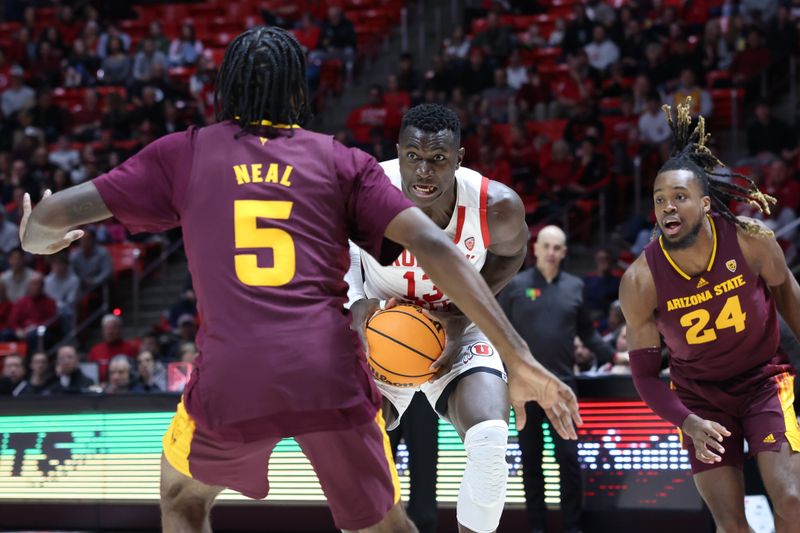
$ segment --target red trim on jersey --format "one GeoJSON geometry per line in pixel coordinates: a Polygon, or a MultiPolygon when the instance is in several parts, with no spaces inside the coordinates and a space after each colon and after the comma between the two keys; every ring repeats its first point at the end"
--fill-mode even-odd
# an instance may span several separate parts
{"type": "Polygon", "coordinates": [[[481,230],[484,246],[485,248],[489,248],[491,239],[488,224],[488,212],[487,208],[488,204],[488,191],[489,179],[483,176],[480,191],[479,209],[481,230]]]}
{"type": "Polygon", "coordinates": [[[454,243],[457,244],[460,240],[462,232],[465,219],[466,211],[466,206],[457,206],[457,226],[455,235],[454,239],[454,243]]]}

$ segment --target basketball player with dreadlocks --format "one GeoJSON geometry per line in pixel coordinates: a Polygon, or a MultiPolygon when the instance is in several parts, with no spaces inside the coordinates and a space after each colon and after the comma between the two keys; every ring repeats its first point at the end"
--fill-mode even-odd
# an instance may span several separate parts
{"type": "Polygon", "coordinates": [[[45,197],[32,213],[28,197],[20,230],[24,249],[46,255],[63,249],[83,234],[76,226],[116,216],[131,232],[156,232],[182,226],[185,248],[203,321],[197,340],[200,357],[164,441],[161,484],[163,528],[168,532],[210,531],[209,512],[216,496],[225,486],[255,499],[268,495],[267,466],[271,451],[282,437],[294,436],[316,471],[338,528],[346,530],[406,532],[415,530],[399,503],[399,486],[379,410],[380,396],[372,383],[357,333],[350,331],[344,275],[349,265],[348,237],[385,265],[394,260],[403,248],[413,250],[430,275],[477,324],[518,369],[510,394],[515,401],[538,400],[565,425],[576,409],[573,395],[535,361],[493,300],[491,291],[446,235],[392,185],[374,159],[300,127],[310,117],[304,51],[290,33],[276,28],[257,27],[244,32],[229,44],[219,72],[215,94],[219,123],[161,137],[118,167],[88,183],[45,197]]]}
{"type": "Polygon", "coordinates": [[[755,456],[775,511],[777,532],[800,532],[800,432],[793,408],[794,371],[779,347],[778,311],[796,335],[800,335],[800,288],[786,265],[785,258],[772,233],[759,221],[735,216],[728,207],[730,202],[749,202],[767,214],[775,199],[761,193],[750,179],[747,188],[715,178],[714,169],[722,165],[706,146],[703,116],[693,130],[688,102],[679,106],[674,120],[668,106],[664,106],[676,142],[673,154],[660,169],[653,186],[658,236],[629,268],[621,280],[620,299],[627,322],[630,363],[634,382],[643,400],[660,416],[680,428],[697,488],[710,509],[720,532],[750,532],[744,513],[743,446],[745,438],[751,454],[755,456]],[[668,349],[672,390],[659,377],[662,335],[668,349]]]}

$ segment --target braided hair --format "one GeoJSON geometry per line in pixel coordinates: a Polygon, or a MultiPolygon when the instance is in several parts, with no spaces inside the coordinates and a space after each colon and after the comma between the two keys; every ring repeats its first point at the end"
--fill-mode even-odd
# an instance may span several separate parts
{"type": "Polygon", "coordinates": [[[705,118],[699,115],[696,126],[692,129],[691,104],[691,97],[687,97],[684,103],[677,105],[677,114],[674,118],[669,104],[662,107],[674,137],[674,148],[670,157],[659,170],[658,173],[674,170],[690,170],[699,181],[704,195],[709,196],[713,209],[725,219],[745,230],[748,234],[760,236],[772,236],[772,232],[761,225],[739,219],[728,207],[729,201],[746,202],[765,214],[770,215],[770,205],[776,204],[776,199],[761,192],[750,177],[734,172],[732,176],[744,179],[749,186],[745,187],[719,179],[728,175],[714,170],[725,165],[705,146],[710,134],[705,133],[705,118]]]}
{"type": "Polygon", "coordinates": [[[261,122],[268,119],[272,124],[303,125],[311,116],[307,84],[305,54],[300,44],[290,33],[280,28],[257,26],[242,33],[233,40],[226,50],[217,79],[214,96],[217,120],[234,120],[242,129],[237,135],[261,132],[265,129],[261,122]]]}

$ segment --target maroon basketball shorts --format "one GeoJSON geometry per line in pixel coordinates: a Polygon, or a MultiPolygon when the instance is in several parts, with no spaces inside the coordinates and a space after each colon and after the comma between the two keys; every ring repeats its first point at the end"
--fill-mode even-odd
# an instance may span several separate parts
{"type": "MultiPolygon", "coordinates": [[[[379,523],[396,502],[400,501],[400,486],[382,416],[380,410],[375,420],[362,426],[345,430],[304,434],[295,438],[315,470],[333,516],[337,528],[351,530],[363,529],[379,523]]],[[[265,498],[269,492],[268,464],[271,453],[280,438],[270,438],[252,442],[235,442],[196,424],[181,403],[163,439],[164,454],[169,463],[181,473],[208,485],[227,487],[255,500],[265,498]]]]}
{"type": "Polygon", "coordinates": [[[683,447],[688,452],[693,473],[698,473],[722,466],[742,467],[744,460],[744,439],[748,442],[749,454],[754,456],[763,452],[778,452],[786,442],[794,452],[800,452],[800,431],[794,409],[794,369],[777,358],[773,362],[726,381],[716,382],[683,380],[673,386],[682,402],[699,417],[720,423],[732,433],[723,440],[724,453],[721,462],[712,464],[703,463],[696,459],[694,444],[690,438],[682,438],[683,447]]]}

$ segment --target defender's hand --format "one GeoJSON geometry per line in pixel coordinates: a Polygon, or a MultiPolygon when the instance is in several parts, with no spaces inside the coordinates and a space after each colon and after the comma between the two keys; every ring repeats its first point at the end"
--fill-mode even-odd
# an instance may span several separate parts
{"type": "MultiPolygon", "coordinates": [[[[62,237],[58,238],[43,248],[38,250],[32,250],[26,249],[26,251],[45,255],[54,254],[66,248],[84,235],[84,231],[80,230],[70,230],[62,237]]],[[[24,238],[30,216],[32,211],[30,195],[25,193],[23,199],[23,215],[20,222],[19,231],[20,243],[24,243],[24,238]]],[[[43,193],[42,201],[51,196],[52,192],[48,189],[43,193]]]]}
{"type": "Polygon", "coordinates": [[[691,414],[685,420],[681,428],[682,432],[691,438],[695,448],[696,458],[703,463],[710,464],[721,462],[722,458],[721,455],[726,451],[722,445],[723,438],[731,435],[730,431],[720,424],[710,420],[703,419],[697,415],[691,414]]]}
{"type": "Polygon", "coordinates": [[[515,412],[517,429],[521,430],[526,423],[525,404],[530,401],[534,401],[540,404],[550,420],[553,427],[563,439],[577,440],[575,425],[582,424],[576,397],[571,389],[538,363],[531,363],[525,360],[509,372],[509,380],[508,384],[510,400],[515,412]]]}

